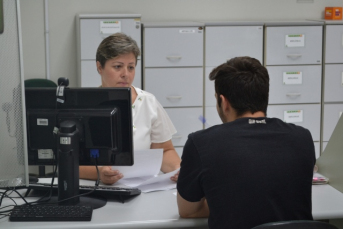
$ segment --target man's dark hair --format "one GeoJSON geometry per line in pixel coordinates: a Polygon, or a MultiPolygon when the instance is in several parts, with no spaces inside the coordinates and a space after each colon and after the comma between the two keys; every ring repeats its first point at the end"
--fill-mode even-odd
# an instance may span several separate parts
{"type": "Polygon", "coordinates": [[[215,89],[218,105],[220,108],[221,104],[220,94],[227,98],[231,105],[236,111],[238,116],[240,116],[247,112],[251,112],[253,114],[256,112],[261,111],[266,114],[268,102],[269,90],[269,75],[267,70],[256,58],[246,57],[236,57],[229,60],[225,63],[213,69],[208,78],[215,81],[215,89]]]}

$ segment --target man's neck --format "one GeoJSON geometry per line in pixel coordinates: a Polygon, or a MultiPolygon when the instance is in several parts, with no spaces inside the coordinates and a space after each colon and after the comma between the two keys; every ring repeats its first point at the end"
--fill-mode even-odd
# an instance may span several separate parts
{"type": "Polygon", "coordinates": [[[264,112],[260,111],[258,111],[253,114],[249,112],[246,113],[240,116],[232,115],[234,114],[227,116],[227,121],[229,122],[237,120],[235,119],[244,118],[261,118],[266,117],[264,112]]]}
{"type": "Polygon", "coordinates": [[[236,117],[236,119],[239,118],[255,118],[266,117],[264,113],[265,112],[259,111],[257,112],[256,112],[253,114],[249,112],[242,115],[238,117],[236,117]]]}

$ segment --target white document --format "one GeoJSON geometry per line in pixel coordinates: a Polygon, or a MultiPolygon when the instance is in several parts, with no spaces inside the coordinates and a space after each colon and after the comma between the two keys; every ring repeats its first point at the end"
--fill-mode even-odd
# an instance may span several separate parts
{"type": "Polygon", "coordinates": [[[287,85],[302,84],[302,72],[283,72],[283,84],[287,85]]]}
{"type": "Polygon", "coordinates": [[[176,188],[176,182],[169,179],[171,177],[176,174],[179,170],[179,169],[176,170],[165,174],[159,175],[158,175],[145,181],[136,187],[138,188],[143,192],[147,192],[163,190],[167,190],[176,188]]]}
{"type": "Polygon", "coordinates": [[[303,122],[303,110],[287,110],[289,111],[284,111],[284,121],[288,123],[294,123],[303,122]]]}
{"type": "Polygon", "coordinates": [[[120,180],[131,178],[152,177],[158,174],[161,168],[163,155],[163,149],[151,149],[147,150],[142,150],[134,151],[134,165],[132,166],[112,166],[112,170],[116,170],[121,171],[119,172],[123,174],[124,177],[120,180]]]}
{"type": "Polygon", "coordinates": [[[305,45],[305,35],[303,34],[294,34],[290,35],[286,35],[285,44],[286,47],[304,47],[305,45]]]}

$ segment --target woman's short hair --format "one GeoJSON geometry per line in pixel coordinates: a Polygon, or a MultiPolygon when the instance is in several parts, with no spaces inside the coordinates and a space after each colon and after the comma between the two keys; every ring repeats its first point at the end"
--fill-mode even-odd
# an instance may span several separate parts
{"type": "Polygon", "coordinates": [[[99,61],[102,67],[104,67],[107,60],[115,58],[121,55],[126,54],[133,53],[136,59],[136,65],[137,63],[137,59],[140,54],[140,51],[138,46],[135,40],[134,40],[129,36],[123,33],[116,33],[112,35],[111,35],[103,40],[98,47],[96,54],[96,61],[99,61]]]}

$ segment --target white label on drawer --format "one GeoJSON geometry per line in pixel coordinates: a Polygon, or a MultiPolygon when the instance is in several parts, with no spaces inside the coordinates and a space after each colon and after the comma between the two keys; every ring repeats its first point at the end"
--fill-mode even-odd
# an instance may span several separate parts
{"type": "Polygon", "coordinates": [[[53,153],[52,149],[38,149],[38,159],[53,159],[53,153]]]}
{"type": "Polygon", "coordinates": [[[107,21],[100,21],[100,33],[103,34],[113,34],[119,32],[121,32],[121,21],[111,20],[107,21]]]}
{"type": "Polygon", "coordinates": [[[303,110],[287,110],[289,111],[284,111],[284,121],[288,123],[292,123],[303,122],[303,110]]]}
{"type": "Polygon", "coordinates": [[[294,34],[292,35],[286,35],[286,39],[285,46],[288,47],[304,47],[305,45],[305,35],[303,34],[294,34]]]}
{"type": "Polygon", "coordinates": [[[179,33],[195,33],[195,30],[189,29],[183,29],[179,30],[179,33]]]}
{"type": "Polygon", "coordinates": [[[289,85],[296,84],[302,84],[302,72],[283,72],[283,84],[289,85]]]}
{"type": "Polygon", "coordinates": [[[37,125],[40,126],[48,126],[48,119],[44,119],[38,118],[37,121],[37,125]]]}

